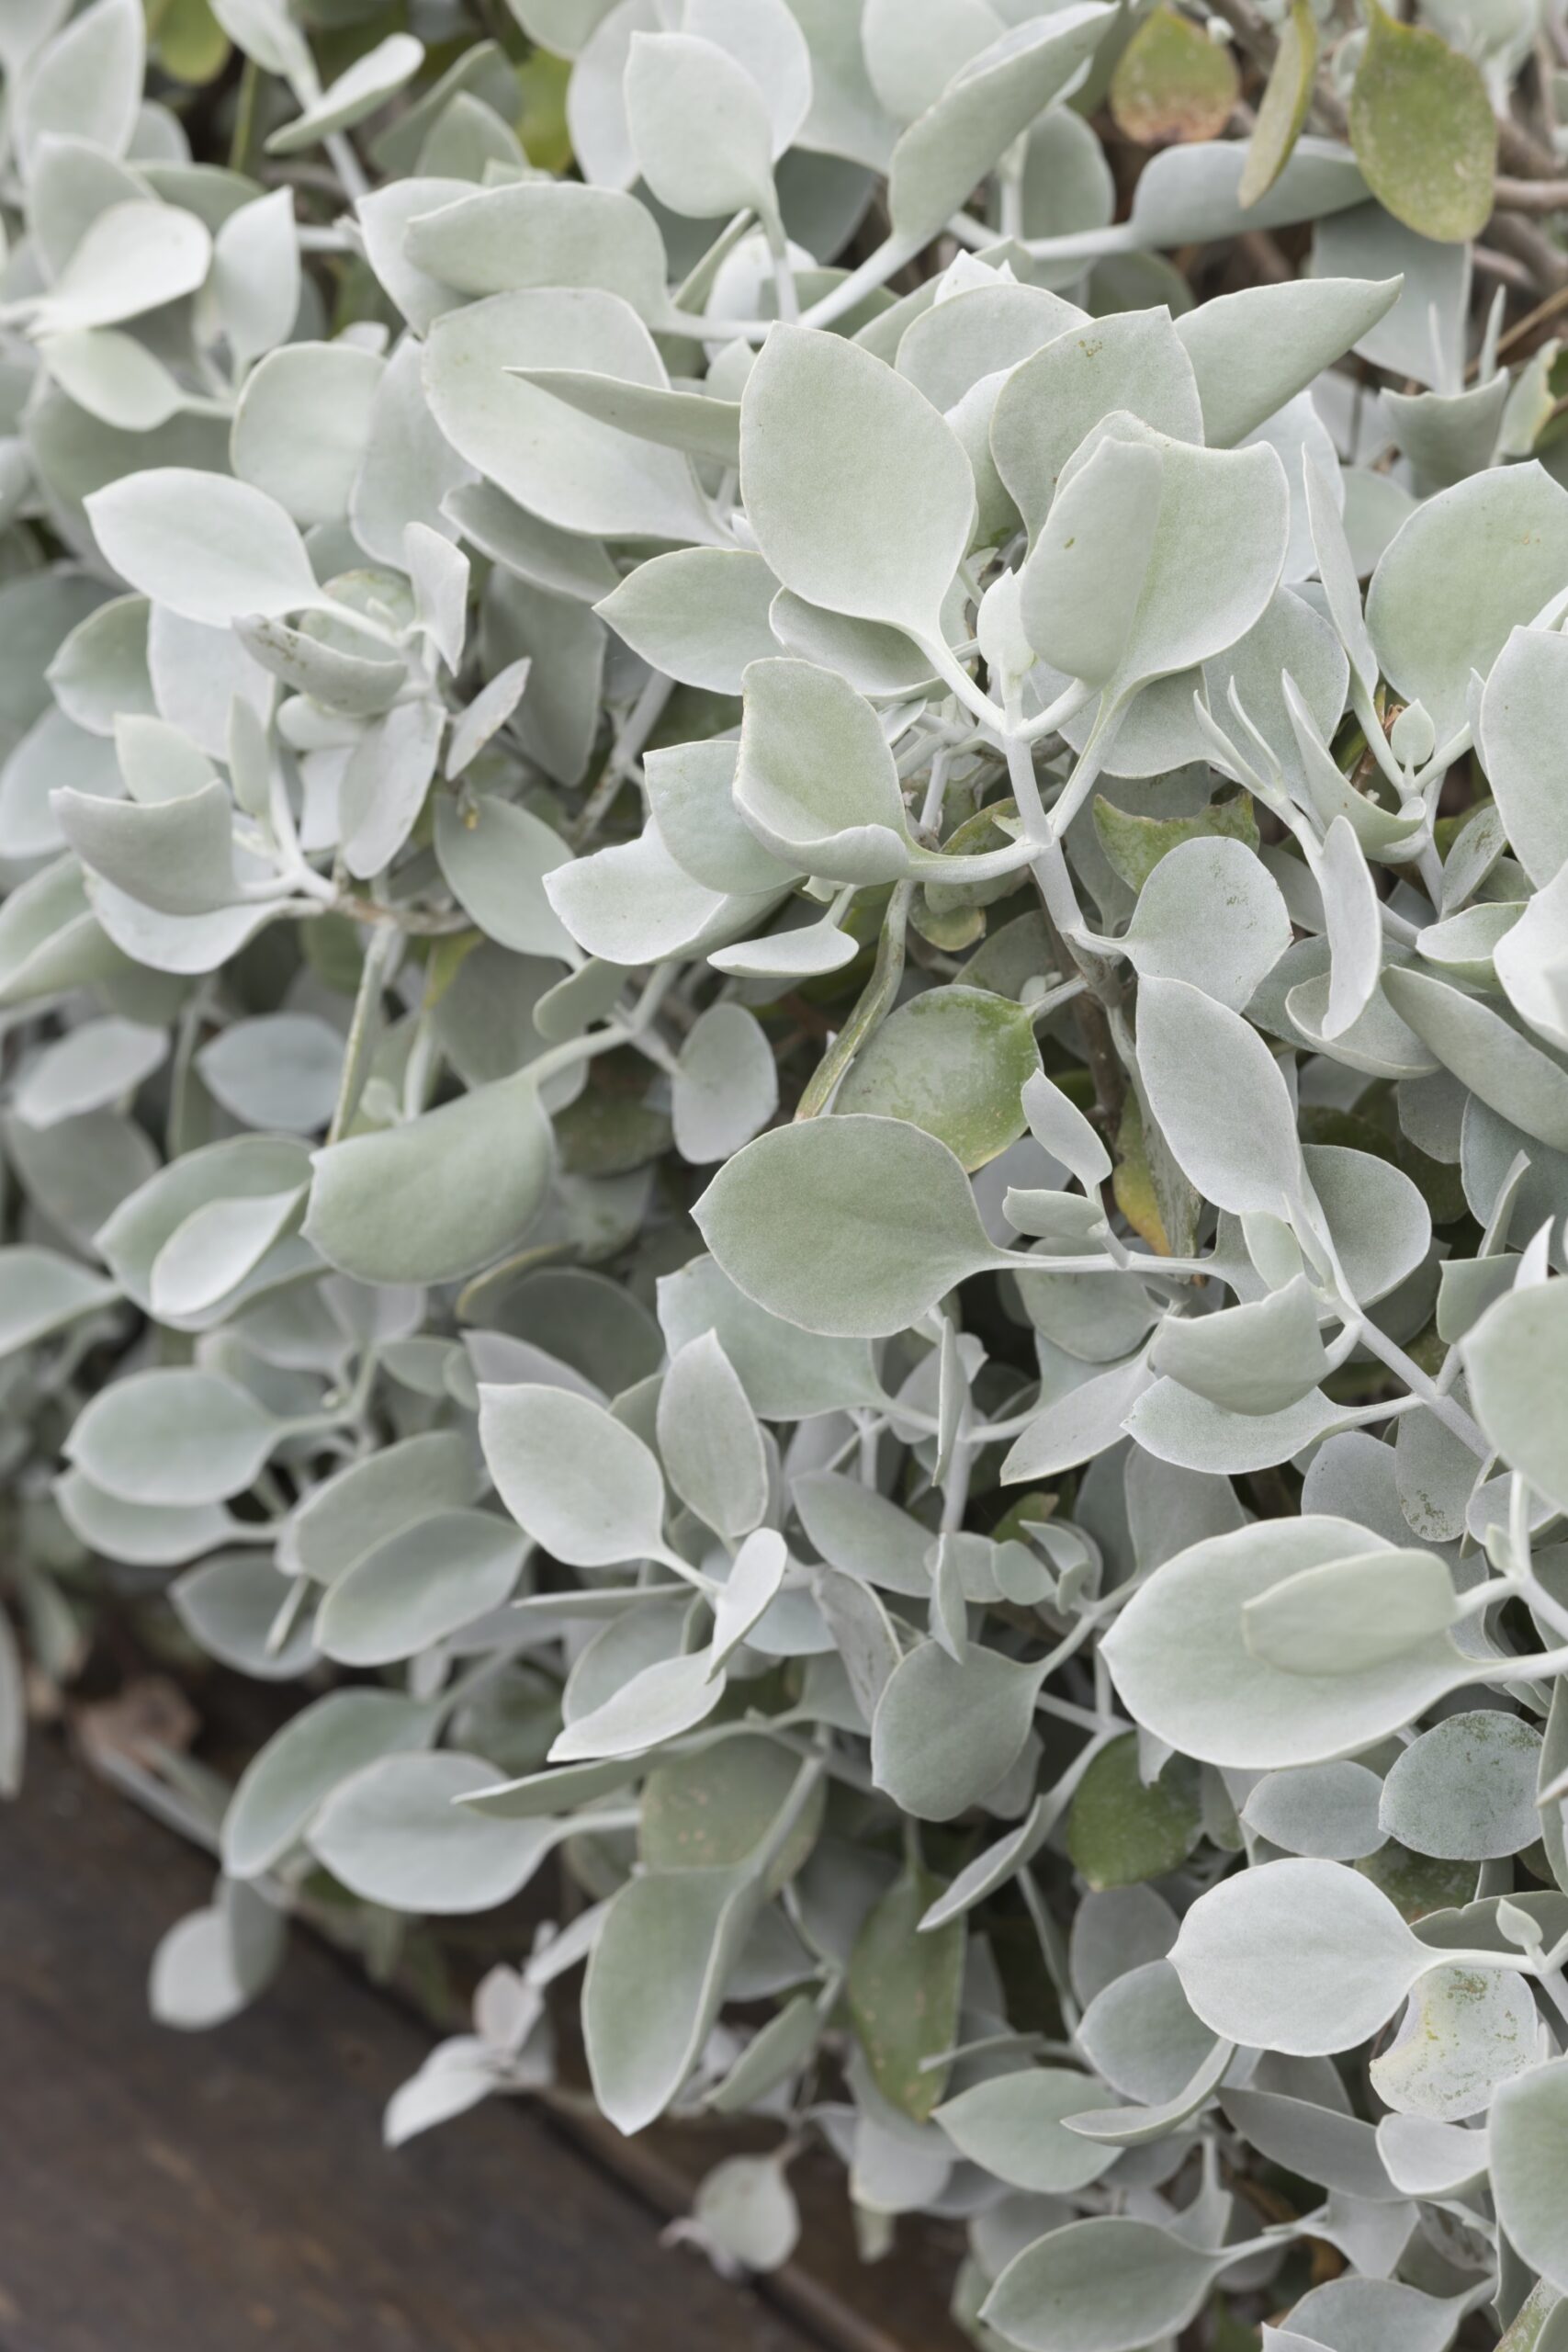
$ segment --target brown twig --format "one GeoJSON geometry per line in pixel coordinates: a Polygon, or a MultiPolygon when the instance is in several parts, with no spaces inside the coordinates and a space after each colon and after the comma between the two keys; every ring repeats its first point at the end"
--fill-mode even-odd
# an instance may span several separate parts
{"type": "Polygon", "coordinates": [[[1568,308],[1568,286],[1564,286],[1535,307],[1499,337],[1497,348],[1499,357],[1508,354],[1540,327],[1548,324],[1568,308]]]}
{"type": "MultiPolygon", "coordinates": [[[[1536,289],[1534,277],[1524,264],[1483,243],[1477,243],[1472,247],[1472,259],[1477,271],[1490,276],[1524,293],[1533,293],[1536,289]]],[[[1479,359],[1472,364],[1472,373],[1475,372],[1479,359]]]]}
{"type": "Polygon", "coordinates": [[[1517,212],[1499,212],[1494,216],[1488,232],[1491,244],[1526,265],[1538,286],[1552,294],[1568,286],[1568,257],[1538,228],[1517,212]]]}
{"type": "Polygon", "coordinates": [[[1568,181],[1560,177],[1548,179],[1520,178],[1499,175],[1495,184],[1495,202],[1500,210],[1545,215],[1568,209],[1568,181]]]}

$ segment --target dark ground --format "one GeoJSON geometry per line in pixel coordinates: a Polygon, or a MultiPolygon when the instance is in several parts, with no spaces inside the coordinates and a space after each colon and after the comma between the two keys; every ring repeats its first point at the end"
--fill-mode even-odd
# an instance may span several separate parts
{"type": "MultiPolygon", "coordinates": [[[[188,2037],[154,2025],[146,2009],[147,1965],[164,1929],[210,1894],[210,1865],[42,1737],[32,1743],[23,1797],[0,1816],[0,2352],[949,2352],[960,2343],[943,2315],[953,2250],[907,2245],[873,2270],[857,2265],[848,2241],[841,2177],[796,2180],[808,2213],[805,2258],[759,2292],[728,2285],[692,2252],[660,2247],[658,2205],[678,2206],[693,2158],[683,2142],[579,2144],[519,2101],[497,2101],[388,2155],[378,2138],[382,2104],[428,2049],[432,2034],[306,1934],[296,1932],[281,1979],[247,2015],[216,2032],[188,2037]]],[[[705,2144],[697,2171],[721,2152],[705,2144]]]]}

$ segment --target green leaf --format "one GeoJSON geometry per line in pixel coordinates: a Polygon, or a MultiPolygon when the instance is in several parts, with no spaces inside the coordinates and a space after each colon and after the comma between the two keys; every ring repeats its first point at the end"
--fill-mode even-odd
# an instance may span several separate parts
{"type": "Polygon", "coordinates": [[[1029,1740],[1042,1677],[1038,1670],[978,1644],[966,1644],[959,1659],[934,1641],[919,1643],[897,1665],[881,1695],[872,1727],[873,1778],[904,1811],[926,1820],[949,1821],[985,1799],[1013,1769],[1029,1740]]]}
{"type": "Polygon", "coordinates": [[[682,1501],[716,1532],[728,1539],[740,1539],[761,1522],[768,1502],[768,1470],[761,1429],[739,1379],[716,1335],[711,1331],[691,1340],[672,1356],[660,1387],[656,1417],[660,1453],[670,1482],[682,1501]]]}
{"type": "Polygon", "coordinates": [[[1178,1869],[1195,1848],[1203,1831],[1196,1769],[1178,1757],[1146,1785],[1140,1777],[1137,1736],[1131,1734],[1109,1743],[1092,1760],[1074,1793],[1066,1826],[1067,1849],[1074,1865],[1092,1889],[1126,1886],[1178,1869]]]}
{"type": "Polygon", "coordinates": [[[1399,23],[1375,0],[1368,0],[1366,44],[1351,91],[1348,113],[1351,145],[1369,187],[1395,218],[1420,234],[1438,241],[1459,243],[1477,235],[1491,215],[1497,130],[1481,70],[1435,31],[1399,23]]]}
{"type": "Polygon", "coordinates": [[[1198,2252],[1171,2233],[1142,2221],[1113,2216],[1069,2222],[1028,2245],[1003,2270],[981,2311],[1000,2339],[1027,2352],[1132,2352],[1180,2333],[1201,2309],[1224,2257],[1198,2252]]]}
{"type": "Polygon", "coordinates": [[[252,1758],[235,1789],[222,1824],[222,1866],[231,1876],[246,1880],[267,1871],[297,1845],[319,1808],[335,1787],[378,1757],[427,1746],[434,1731],[434,1710],[389,1691],[353,1689],[326,1693],[289,1720],[252,1758]]]}
{"type": "Polygon", "coordinates": [[[940,612],[969,539],[975,514],[974,476],[961,442],[930,402],[890,368],[840,337],[806,328],[774,327],[747,379],[741,405],[740,481],[748,518],[762,555],[783,584],[809,602],[861,619],[888,623],[932,639],[942,637],[940,612]],[[918,501],[902,494],[912,474],[922,485],[918,501]]]}
{"type": "Polygon", "coordinates": [[[306,1234],[330,1263],[364,1280],[386,1283],[453,1280],[495,1261],[523,1236],[543,1202],[550,1173],[552,1132],[533,1081],[524,1074],[477,1089],[412,1121],[327,1146],[314,1156],[306,1234]]]}
{"type": "Polygon", "coordinates": [[[680,2089],[705,2041],[761,1903],[762,1888],[742,1870],[697,1869],[659,1871],[631,1878],[614,1896],[592,1951],[583,1993],[583,2035],[595,2101],[615,2128],[630,2135],[662,2113],[680,2089]]]}
{"type": "Polygon", "coordinates": [[[1237,192],[1238,204],[1251,208],[1275,185],[1292,154],[1305,123],[1314,88],[1320,44],[1315,16],[1310,0],[1292,0],[1280,31],[1279,44],[1257,114],[1237,192]]]}
{"type": "Polygon", "coordinates": [[[447,1751],[383,1755],[338,1784],[326,1798],[306,1832],[310,1849],[342,1884],[364,1900],[403,1912],[452,1915],[492,1909],[514,1897],[539,1867],[560,1834],[556,1822],[498,1818],[458,1804],[456,1800],[491,1783],[492,1768],[477,1757],[447,1751]]]}
{"type": "Polygon", "coordinates": [[[1135,1721],[1181,1752],[1201,1760],[1254,1770],[1281,1768],[1353,1754],[1402,1726],[1448,1690],[1461,1687],[1474,1673],[1444,1633],[1429,1633],[1397,1657],[1348,1673],[1292,1672],[1255,1656],[1246,1640],[1246,1606],[1298,1573],[1393,1547],[1369,1541],[1372,1530],[1347,1520],[1310,1513],[1302,1519],[1266,1521],[1203,1541],[1181,1552],[1134,1596],[1101,1645],[1118,1690],[1135,1721]]]}
{"type": "MultiPolygon", "coordinates": [[[[642,1792],[638,1844],[645,1867],[654,1871],[728,1869],[740,1865],[761,1841],[791,1792],[799,1770],[799,1757],[774,1739],[742,1733],[683,1755],[662,1758],[649,1774],[642,1792]]],[[[798,1873],[817,1840],[825,1806],[826,1790],[820,1782],[768,1874],[767,1892],[773,1895],[798,1873]]]]}
{"type": "Polygon", "coordinates": [[[1505,1456],[1557,1510],[1568,1510],[1568,1462],[1564,1461],[1561,1406],[1568,1374],[1568,1283],[1558,1282],[1515,1290],[1497,1301],[1467,1334],[1462,1346],[1472,1402],[1488,1437],[1505,1456]]]}
{"type": "Polygon", "coordinates": [[[168,0],[166,5],[149,9],[149,28],[160,63],[174,78],[193,85],[204,85],[217,79],[231,54],[229,38],[215,19],[208,0],[168,0]]]}
{"type": "Polygon", "coordinates": [[[1235,839],[1256,854],[1260,841],[1251,797],[1244,792],[1214,802],[1193,817],[1159,819],[1120,807],[1101,793],[1092,802],[1095,832],[1115,873],[1132,889],[1139,891],[1159,861],[1180,842],[1195,838],[1211,837],[1235,839]]]}
{"type": "Polygon", "coordinates": [[[917,1932],[921,1917],[941,1894],[943,1883],[922,1865],[911,1860],[865,1918],[851,1957],[845,1989],[850,2017],[877,2088],[891,2104],[918,2122],[927,2121],[941,2102],[949,2069],[927,2064],[956,2041],[966,1937],[962,1918],[923,1934],[917,1932]]]}
{"type": "Polygon", "coordinates": [[[189,1506],[220,1501],[249,1487],[283,1434],[283,1426],[240,1384],[214,1372],[170,1367],[138,1372],[98,1391],[77,1419],[67,1442],[66,1453],[96,1485],[131,1503],[189,1506]]]}
{"type": "Polygon", "coordinates": [[[976,1170],[1004,1151],[1025,1129],[1021,1090],[1039,1070],[1039,1055],[1028,1010],[991,993],[957,985],[927,989],[896,1009],[859,1054],[836,1094],[834,1114],[869,1114],[907,1121],[942,1142],[967,1171],[976,1170]]]}
{"type": "Polygon", "coordinates": [[[1100,2177],[1115,2159],[1115,2148],[1098,2145],[1064,2128],[1064,2118],[1115,2105],[1115,2094],[1089,2077],[1062,2067],[1025,2067],[974,2085],[937,2109],[934,2118],[964,2155],[1010,2186],[1043,2195],[1067,2195],[1100,2177]]]}
{"type": "Polygon", "coordinates": [[[664,1487],[657,1460],[639,1436],[590,1399],[564,1388],[521,1383],[479,1389],[479,1439],[491,1476],[508,1510],[536,1543],[570,1566],[595,1567],[663,1554],[664,1487]]]}
{"type": "Polygon", "coordinates": [[[1491,2177],[1500,2225],[1521,2258],[1554,2286],[1568,2293],[1568,2214],[1560,2192],[1563,2164],[1568,2158],[1568,2060],[1559,2059],[1523,2075],[1500,2088],[1493,2103],[1490,2123],[1491,2177]]]}
{"type": "Polygon", "coordinates": [[[882,1336],[906,1328],[960,1280],[1003,1257],[985,1235],[963,1167],[946,1146],[899,1118],[844,1115],[815,1120],[762,1135],[733,1157],[698,1201],[692,1214],[719,1266],[747,1296],[785,1320],[829,1337],[882,1336]]]}
{"type": "Polygon", "coordinates": [[[1191,2006],[1211,2030],[1237,2043],[1299,2055],[1331,2054],[1365,2041],[1386,2022],[1432,1961],[1432,1954],[1406,1925],[1392,1903],[1360,1873],[1335,1862],[1290,1858],[1236,1872],[1201,1896],[1185,1916],[1171,1957],[1191,2006]],[[1353,1953],[1354,1972],[1342,1964],[1353,1953]]]}
{"type": "Polygon", "coordinates": [[[1491,1708],[1450,1716],[1404,1747],[1385,1777],[1380,1818],[1385,1831],[1416,1852],[1448,1860],[1502,1860],[1531,1844],[1540,1830],[1535,1794],[1542,1737],[1520,1718],[1491,1708]]]}

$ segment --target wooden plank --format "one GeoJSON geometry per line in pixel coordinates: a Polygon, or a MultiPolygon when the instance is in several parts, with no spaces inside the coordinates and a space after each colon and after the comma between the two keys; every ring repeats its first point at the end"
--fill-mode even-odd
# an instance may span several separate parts
{"type": "Polygon", "coordinates": [[[377,2140],[380,2105],[428,2048],[429,2034],[305,1935],[297,1936],[280,1982],[254,2010],[214,2034],[184,2038],[152,2023],[145,2007],[146,1965],[162,1930],[208,1894],[210,1873],[200,1859],[39,1739],[22,1801],[0,1817],[0,2080],[6,2091],[0,2145],[0,2346],[4,2352],[804,2352],[822,2339],[753,2292],[727,2285],[692,2254],[661,2251],[648,2205],[520,2103],[498,2101],[389,2156],[377,2140]]]}
{"type": "MultiPolygon", "coordinates": [[[[803,2216],[801,2245],[789,2265],[760,2280],[758,2290],[840,2352],[973,2352],[948,2312],[952,2286],[964,2253],[964,2234],[956,2226],[913,2215],[898,2222],[893,2249],[874,2265],[862,2260],[856,2245],[842,2165],[823,2149],[815,2146],[791,2167],[790,2178],[803,2216]]],[[[628,2141],[600,2118],[570,2120],[563,2128],[663,2211],[674,2214],[689,2211],[693,2188],[726,2148],[716,2146],[712,2131],[699,2124],[662,2122],[628,2141]]],[[[735,2145],[762,2150],[776,2143],[777,2133],[741,2122],[731,2127],[735,2145]]]]}

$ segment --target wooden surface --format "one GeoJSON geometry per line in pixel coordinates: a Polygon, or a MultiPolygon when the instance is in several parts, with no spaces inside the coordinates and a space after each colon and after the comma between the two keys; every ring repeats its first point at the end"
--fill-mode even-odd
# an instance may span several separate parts
{"type": "Polygon", "coordinates": [[[953,2249],[905,2247],[871,2273],[852,2264],[840,2215],[842,2184],[802,2180],[820,2255],[758,2292],[724,2283],[692,2252],[660,2248],[653,2203],[682,2188],[670,2156],[631,2142],[617,2173],[520,2103],[496,2101],[389,2155],[378,2144],[380,2107],[429,2047],[429,2032],[299,1932],[277,1985],[245,2017],[213,2033],[186,2037],[152,2024],[146,2010],[146,1968],[160,1934],[210,1891],[207,1862],[41,1739],[32,1745],[24,1797],[0,1816],[0,2352],[809,2352],[827,2345],[874,2352],[942,2352],[958,2342],[942,2311],[953,2249]]]}

